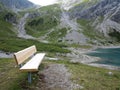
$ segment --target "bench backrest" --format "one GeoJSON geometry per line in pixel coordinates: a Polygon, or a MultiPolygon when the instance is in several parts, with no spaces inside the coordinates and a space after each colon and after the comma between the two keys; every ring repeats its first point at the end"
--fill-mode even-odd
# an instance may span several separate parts
{"type": "Polygon", "coordinates": [[[37,52],[36,47],[34,44],[33,46],[31,46],[18,52],[14,53],[14,57],[16,61],[16,62],[19,66],[21,64],[27,59],[33,55],[37,52]]]}

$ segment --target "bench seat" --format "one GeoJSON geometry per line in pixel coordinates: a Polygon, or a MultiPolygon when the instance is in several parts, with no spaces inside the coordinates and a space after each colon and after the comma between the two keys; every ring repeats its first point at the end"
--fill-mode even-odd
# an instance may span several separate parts
{"type": "Polygon", "coordinates": [[[39,66],[41,62],[45,55],[45,53],[40,53],[36,54],[33,58],[30,59],[32,60],[30,60],[20,68],[20,71],[35,72],[38,71],[39,66]]]}

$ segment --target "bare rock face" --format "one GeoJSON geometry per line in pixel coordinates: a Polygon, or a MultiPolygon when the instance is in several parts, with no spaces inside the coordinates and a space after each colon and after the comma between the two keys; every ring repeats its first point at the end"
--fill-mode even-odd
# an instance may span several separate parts
{"type": "Polygon", "coordinates": [[[86,44],[87,39],[83,34],[78,32],[79,31],[72,31],[66,35],[65,38],[66,41],[71,44],[72,43],[82,44],[80,43],[85,44],[86,44]]]}
{"type": "MultiPolygon", "coordinates": [[[[104,16],[108,14],[108,13],[112,15],[114,13],[118,14],[116,13],[120,10],[118,10],[120,6],[120,1],[118,0],[100,0],[99,2],[94,5],[93,5],[86,9],[82,9],[81,11],[73,12],[76,13],[76,17],[81,18],[89,19],[98,17],[99,16],[104,16]]],[[[74,8],[76,9],[79,7],[74,8]]]]}
{"type": "Polygon", "coordinates": [[[118,35],[120,32],[120,28],[119,30],[120,26],[120,0],[100,0],[98,1],[92,5],[92,4],[90,3],[94,1],[90,1],[86,3],[83,3],[81,6],[81,4],[77,6],[72,9],[72,13],[70,13],[71,17],[75,17],[80,20],[80,19],[84,19],[91,22],[90,24],[93,23],[91,26],[95,28],[92,28],[96,31],[100,32],[100,33],[104,34],[104,36],[108,38],[113,37],[118,39],[119,37],[116,37],[116,32],[117,30],[117,35],[120,36],[118,35]],[[111,34],[112,32],[112,36],[111,34]]]}

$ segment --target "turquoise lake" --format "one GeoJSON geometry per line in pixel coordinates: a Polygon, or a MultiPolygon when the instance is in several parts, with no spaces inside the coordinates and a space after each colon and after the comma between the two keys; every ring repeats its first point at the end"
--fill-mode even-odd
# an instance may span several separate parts
{"type": "Polygon", "coordinates": [[[120,66],[120,48],[99,48],[93,51],[94,52],[87,53],[87,55],[99,57],[101,58],[101,60],[94,63],[97,63],[104,64],[116,66],[120,66]]]}

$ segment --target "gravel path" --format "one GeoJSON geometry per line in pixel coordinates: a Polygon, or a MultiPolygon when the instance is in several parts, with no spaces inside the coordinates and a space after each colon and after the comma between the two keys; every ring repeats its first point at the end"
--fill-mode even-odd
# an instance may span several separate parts
{"type": "Polygon", "coordinates": [[[71,90],[83,88],[83,87],[77,84],[72,83],[70,79],[71,74],[69,73],[65,66],[66,65],[60,64],[52,64],[50,65],[45,69],[44,70],[39,72],[39,76],[40,78],[36,88],[38,90],[71,90]]]}

